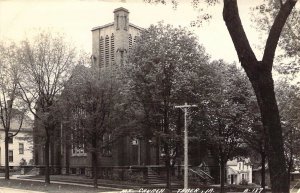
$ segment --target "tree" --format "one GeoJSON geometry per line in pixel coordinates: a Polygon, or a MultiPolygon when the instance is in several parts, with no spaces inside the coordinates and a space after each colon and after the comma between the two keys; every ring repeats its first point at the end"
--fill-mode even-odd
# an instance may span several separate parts
{"type": "Polygon", "coordinates": [[[165,164],[167,172],[167,188],[170,188],[170,168],[178,155],[178,141],[181,137],[182,123],[181,126],[175,123],[178,119],[178,110],[174,110],[173,106],[187,102],[197,102],[201,96],[200,89],[210,80],[205,73],[209,71],[208,62],[208,56],[205,52],[203,47],[199,45],[195,37],[189,32],[181,28],[174,28],[169,25],[164,25],[161,23],[155,26],[153,25],[143,31],[137,41],[132,53],[130,53],[128,65],[125,67],[127,72],[130,86],[129,87],[136,99],[136,101],[142,108],[143,115],[142,119],[145,124],[148,139],[155,134],[159,135],[160,140],[164,151],[165,164]]]}
{"type": "Polygon", "coordinates": [[[266,134],[261,122],[258,106],[253,95],[253,97],[250,97],[248,107],[250,110],[248,113],[247,111],[245,116],[249,117],[248,118],[248,126],[241,129],[243,140],[255,154],[259,154],[260,155],[261,175],[261,184],[260,184],[263,189],[263,191],[265,191],[265,187],[266,183],[265,184],[266,168],[266,161],[267,157],[266,152],[266,134]]]}
{"type": "Polygon", "coordinates": [[[289,177],[290,179],[290,173],[292,172],[294,164],[294,160],[299,157],[299,148],[300,142],[299,138],[300,132],[299,128],[300,124],[299,115],[299,88],[294,85],[290,85],[286,82],[280,81],[276,89],[277,91],[277,96],[279,103],[279,107],[283,129],[284,145],[285,149],[286,163],[289,177]]]}
{"type": "Polygon", "coordinates": [[[9,160],[8,156],[9,140],[18,134],[22,126],[26,110],[24,106],[21,101],[20,95],[20,91],[18,87],[18,83],[21,75],[21,71],[18,67],[17,54],[17,50],[15,44],[4,44],[2,41],[0,44],[0,90],[1,88],[0,95],[0,111],[1,123],[3,126],[5,134],[5,179],[8,180],[9,178],[9,160]],[[15,133],[12,132],[11,127],[13,121],[17,122],[18,127],[15,133]]]}
{"type": "Polygon", "coordinates": [[[217,61],[212,63],[215,70],[214,85],[211,89],[210,97],[201,102],[204,109],[204,114],[200,111],[195,115],[199,118],[193,117],[195,122],[193,127],[198,128],[198,132],[205,136],[211,147],[211,150],[218,160],[220,165],[220,176],[221,192],[224,192],[224,185],[226,181],[226,177],[225,173],[226,169],[226,162],[236,156],[243,156],[243,148],[245,148],[244,142],[242,138],[241,131],[246,125],[248,117],[245,114],[248,100],[246,96],[247,96],[251,93],[246,81],[241,72],[235,65],[224,64],[224,61],[217,61]]]}
{"type": "MultiPolygon", "coordinates": [[[[281,36],[278,43],[280,50],[276,59],[276,63],[275,68],[280,74],[285,75],[291,79],[295,79],[298,74],[300,69],[299,67],[300,53],[298,49],[300,41],[300,36],[298,35],[300,30],[300,26],[298,21],[300,16],[299,8],[295,8],[297,9],[293,9],[282,31],[281,36]]],[[[268,33],[275,18],[279,10],[280,6],[280,1],[269,1],[265,0],[263,3],[253,8],[253,15],[254,21],[257,25],[257,29],[261,32],[261,38],[267,33],[268,33]]]]}
{"type": "Polygon", "coordinates": [[[68,78],[71,70],[76,61],[75,49],[66,43],[63,36],[51,34],[50,32],[39,32],[32,40],[26,39],[22,41],[19,47],[19,55],[18,57],[19,63],[22,67],[23,75],[20,79],[19,86],[22,91],[22,96],[32,114],[34,115],[36,120],[40,125],[40,129],[44,129],[45,161],[45,182],[50,183],[49,157],[51,137],[57,122],[53,116],[54,104],[57,100],[57,97],[63,89],[64,83],[68,78]]]}
{"type": "Polygon", "coordinates": [[[99,151],[104,156],[112,154],[111,149],[112,143],[126,130],[118,130],[122,125],[120,120],[125,118],[125,114],[120,107],[120,97],[119,93],[120,89],[117,76],[116,77],[117,69],[111,68],[93,69],[78,65],[74,70],[70,79],[69,79],[61,97],[62,106],[70,113],[69,123],[71,130],[72,141],[73,147],[82,151],[86,151],[91,154],[93,171],[94,187],[97,188],[98,170],[98,163],[99,151]]]}
{"type": "MultiPolygon", "coordinates": [[[[276,49],[278,44],[281,33],[286,22],[297,2],[297,0],[278,0],[279,8],[270,29],[264,50],[262,59],[258,60],[253,51],[250,45],[239,15],[237,0],[223,0],[223,18],[234,45],[240,62],[246,73],[255,93],[260,110],[263,126],[266,132],[268,146],[267,146],[272,192],[289,192],[289,187],[288,176],[285,163],[284,149],[281,123],[274,90],[274,83],[272,75],[272,72],[276,49]]],[[[159,2],[166,3],[166,0],[148,0],[145,2],[159,2]]],[[[209,3],[214,3],[218,0],[205,0],[209,3]]],[[[176,1],[172,1],[174,4],[179,3],[176,1]]],[[[198,0],[192,2],[199,2],[198,0]]]]}

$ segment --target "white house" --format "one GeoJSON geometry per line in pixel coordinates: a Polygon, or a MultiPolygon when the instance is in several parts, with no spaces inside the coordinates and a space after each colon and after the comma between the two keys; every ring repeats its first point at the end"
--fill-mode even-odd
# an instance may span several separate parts
{"type": "Polygon", "coordinates": [[[232,160],[229,160],[227,163],[227,180],[228,184],[238,184],[236,185],[243,183],[243,182],[252,183],[252,166],[250,160],[250,158],[236,158],[232,160]]]}
{"type": "MultiPolygon", "coordinates": [[[[9,166],[11,166],[15,167],[24,164],[28,165],[32,163],[33,155],[32,149],[33,147],[32,133],[33,131],[33,121],[29,118],[27,117],[23,122],[22,126],[18,134],[9,140],[9,166]]],[[[0,165],[1,167],[5,166],[5,145],[4,141],[5,137],[4,129],[2,124],[0,124],[0,165]]],[[[18,131],[19,125],[18,121],[13,119],[11,123],[11,129],[10,134],[14,134],[18,131]]]]}

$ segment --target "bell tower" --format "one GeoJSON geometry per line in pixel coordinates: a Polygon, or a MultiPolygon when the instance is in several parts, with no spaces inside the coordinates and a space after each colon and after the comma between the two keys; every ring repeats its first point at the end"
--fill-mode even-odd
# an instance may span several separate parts
{"type": "Polygon", "coordinates": [[[115,9],[114,12],[114,20],[115,30],[119,30],[123,31],[123,30],[127,31],[129,26],[129,20],[128,15],[129,17],[129,11],[126,9],[122,7],[115,9]]]}
{"type": "Polygon", "coordinates": [[[115,59],[117,64],[122,66],[126,62],[126,58],[128,50],[128,46],[129,42],[128,39],[129,35],[128,31],[129,27],[129,11],[126,9],[122,7],[121,7],[114,10],[114,18],[115,38],[115,59]]]}

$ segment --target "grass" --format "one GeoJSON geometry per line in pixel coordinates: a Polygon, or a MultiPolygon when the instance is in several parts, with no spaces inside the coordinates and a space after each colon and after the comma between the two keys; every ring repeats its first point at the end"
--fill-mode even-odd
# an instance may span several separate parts
{"type": "Polygon", "coordinates": [[[69,193],[95,193],[111,191],[115,191],[116,190],[109,189],[105,189],[89,187],[72,185],[62,184],[53,184],[55,183],[50,184],[46,184],[43,182],[27,181],[15,179],[6,180],[2,179],[0,179],[0,187],[12,188],[25,190],[38,191],[52,193],[62,193],[60,192],[69,193]]]}

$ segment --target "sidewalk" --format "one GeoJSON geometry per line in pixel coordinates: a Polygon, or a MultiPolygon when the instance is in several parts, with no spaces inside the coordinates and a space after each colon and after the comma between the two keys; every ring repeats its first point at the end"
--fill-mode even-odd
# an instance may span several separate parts
{"type": "Polygon", "coordinates": [[[23,190],[11,188],[8,188],[0,187],[0,193],[45,193],[43,192],[37,191],[23,190]]]}

